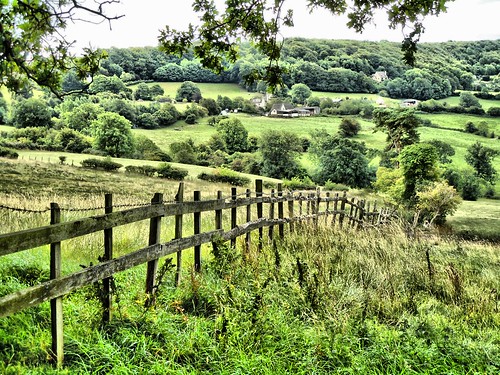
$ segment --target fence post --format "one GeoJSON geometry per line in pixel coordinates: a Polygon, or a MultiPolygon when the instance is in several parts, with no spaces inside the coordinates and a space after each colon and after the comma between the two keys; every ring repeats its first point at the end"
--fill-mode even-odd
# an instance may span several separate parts
{"type": "MultiPolygon", "coordinates": [[[[238,208],[235,207],[231,208],[231,229],[233,229],[237,227],[237,209],[238,208]]],[[[237,188],[232,186],[231,191],[231,197],[233,204],[235,203],[237,196],[237,188]]],[[[236,237],[230,240],[231,247],[235,248],[236,246],[236,237]]]]}
{"type": "MultiPolygon", "coordinates": [[[[58,297],[50,300],[51,314],[51,324],[52,346],[51,356],[56,363],[57,367],[61,367],[64,359],[63,322],[63,312],[62,297],[58,297]]],[[[50,279],[58,279],[61,275],[61,265],[62,261],[61,256],[61,245],[60,241],[55,243],[51,243],[50,248],[50,279]]],[[[51,203],[51,225],[60,223],[60,209],[57,203],[51,203]]]]}
{"type": "MultiPolygon", "coordinates": [[[[196,245],[194,248],[194,266],[195,272],[200,272],[201,270],[201,245],[196,245]]],[[[194,234],[196,235],[201,233],[201,212],[194,212],[194,234]]],[[[201,200],[201,192],[199,191],[194,191],[194,201],[196,202],[201,200]]]]}
{"type": "MultiPolygon", "coordinates": [[[[263,187],[262,180],[260,179],[255,180],[256,186],[256,197],[262,199],[263,191],[263,187]]],[[[263,216],[263,206],[262,202],[258,202],[257,205],[257,216],[260,220],[263,216]]],[[[263,243],[263,228],[259,228],[259,235],[258,250],[262,250],[263,243]]]]}
{"type": "Polygon", "coordinates": [[[375,223],[377,211],[377,201],[375,201],[373,207],[373,209],[371,215],[371,224],[374,225],[375,223]]]}
{"type": "Polygon", "coordinates": [[[345,190],[341,199],[340,215],[339,217],[340,229],[341,227],[342,229],[345,216],[345,208],[347,200],[347,194],[345,190]]]}
{"type": "Polygon", "coordinates": [[[290,232],[293,233],[294,229],[294,224],[293,220],[294,216],[294,201],[295,197],[293,196],[293,192],[288,194],[287,195],[289,200],[288,203],[288,214],[290,221],[290,232]]]}
{"type": "MultiPolygon", "coordinates": [[[[183,216],[183,214],[175,215],[175,234],[173,238],[178,239],[182,238],[183,222],[183,216]]],[[[175,285],[178,286],[180,285],[182,268],[182,250],[177,252],[177,265],[175,277],[175,285]]],[[[179,185],[178,192],[175,198],[176,203],[181,205],[184,201],[184,182],[180,182],[179,185]]]]}
{"type": "MultiPolygon", "coordinates": [[[[222,209],[217,209],[215,212],[215,229],[217,230],[221,230],[222,228],[222,209]]],[[[222,191],[218,191],[217,194],[217,199],[219,202],[223,199],[223,195],[222,191]]]]}
{"type": "MultiPolygon", "coordinates": [[[[110,277],[103,279],[103,316],[102,320],[103,324],[111,322],[112,298],[112,277],[110,277]]],[[[104,254],[103,261],[107,261],[113,258],[113,228],[109,228],[104,230],[104,254]]],[[[113,213],[113,199],[112,194],[108,193],[105,196],[105,214],[113,213]]]]}
{"type": "MultiPolygon", "coordinates": [[[[158,259],[155,259],[148,262],[147,266],[146,285],[146,293],[148,297],[145,303],[146,307],[153,305],[155,300],[155,290],[156,276],[158,265],[158,259]]],[[[147,245],[154,245],[160,242],[161,228],[161,217],[154,217],[150,219],[149,240],[147,245]]],[[[163,203],[163,195],[160,193],[155,193],[151,201],[151,205],[163,203]]]]}
{"type": "MultiPolygon", "coordinates": [[[[284,219],[284,207],[283,198],[282,183],[278,183],[278,200],[279,198],[278,207],[278,217],[281,221],[282,220],[284,219]]],[[[281,240],[284,236],[284,224],[280,223],[278,228],[279,230],[279,236],[281,240]]]]}
{"type": "Polygon", "coordinates": [[[361,200],[359,203],[360,207],[359,208],[359,218],[358,227],[363,227],[364,214],[365,208],[365,200],[361,200]]]}
{"type": "Polygon", "coordinates": [[[325,224],[329,223],[328,222],[328,217],[330,213],[330,192],[326,192],[326,200],[325,217],[325,224]]]}
{"type": "MultiPolygon", "coordinates": [[[[215,229],[218,230],[222,230],[223,225],[222,220],[223,220],[222,215],[222,209],[216,209],[215,212],[215,229]]],[[[217,200],[219,204],[223,201],[223,192],[221,191],[217,191],[217,200]]],[[[215,252],[216,249],[217,250],[218,243],[216,242],[212,242],[212,246],[215,252]]]]}
{"type": "MultiPolygon", "coordinates": [[[[275,195],[275,191],[273,188],[271,191],[271,202],[269,206],[269,219],[273,220],[274,218],[274,208],[275,204],[274,203],[275,195]]],[[[272,244],[273,241],[274,225],[271,224],[269,227],[268,232],[269,240],[272,244]]]]}
{"type": "Polygon", "coordinates": [[[313,202],[313,206],[314,224],[315,228],[317,228],[319,221],[320,204],[321,196],[321,190],[318,188],[317,187],[315,197],[313,202]]]}
{"type": "MultiPolygon", "coordinates": [[[[245,243],[247,253],[250,249],[251,241],[251,234],[250,232],[246,234],[246,238],[245,243]]],[[[246,221],[248,224],[251,220],[251,204],[248,204],[246,207],[246,221]]],[[[251,198],[251,191],[252,190],[248,189],[246,191],[246,198],[249,199],[251,198]]]]}
{"type": "Polygon", "coordinates": [[[332,220],[332,224],[333,226],[336,222],[336,220],[338,213],[338,208],[339,194],[337,193],[335,193],[334,201],[333,216],[332,220]]]}
{"type": "Polygon", "coordinates": [[[353,223],[354,213],[355,207],[354,207],[356,203],[355,202],[355,198],[352,198],[350,202],[351,208],[350,206],[349,219],[349,224],[352,228],[353,225],[353,223]]]}

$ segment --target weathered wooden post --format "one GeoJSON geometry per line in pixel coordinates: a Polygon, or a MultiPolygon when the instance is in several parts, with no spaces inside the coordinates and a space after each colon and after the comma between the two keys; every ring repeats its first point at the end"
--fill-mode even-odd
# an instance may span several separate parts
{"type": "Polygon", "coordinates": [[[329,223],[328,222],[328,217],[330,213],[330,192],[326,192],[326,200],[325,217],[325,224],[329,223]]]}
{"type": "Polygon", "coordinates": [[[333,226],[336,222],[336,220],[338,213],[338,208],[339,194],[337,193],[335,193],[334,201],[333,216],[332,220],[332,224],[333,226]]]}
{"type": "MultiPolygon", "coordinates": [[[[178,239],[182,238],[183,224],[183,214],[179,214],[175,216],[175,230],[174,239],[178,239]]],[[[182,268],[182,250],[177,252],[177,261],[175,279],[175,285],[178,286],[180,285],[182,268]]],[[[176,203],[182,206],[184,199],[184,182],[180,182],[179,185],[178,192],[175,198],[176,203]]]]}
{"type": "Polygon", "coordinates": [[[288,193],[290,194],[287,194],[289,200],[288,201],[288,216],[290,220],[290,232],[293,233],[294,229],[294,224],[293,220],[294,216],[294,202],[295,196],[294,198],[293,193],[288,193]]]}
{"type": "MultiPolygon", "coordinates": [[[[284,218],[284,209],[283,196],[282,183],[278,183],[278,200],[279,198],[278,205],[278,218],[281,220],[285,219],[284,218]]],[[[284,238],[284,224],[280,223],[278,227],[279,235],[280,239],[284,238]]]]}
{"type": "MultiPolygon", "coordinates": [[[[251,234],[250,232],[246,234],[245,245],[245,246],[247,253],[250,249],[251,243],[251,234]]],[[[251,220],[251,204],[248,204],[246,207],[246,221],[248,224],[251,220]]],[[[251,191],[252,190],[248,189],[246,191],[246,198],[250,200],[251,196],[251,191]]]]}
{"type": "Polygon", "coordinates": [[[340,212],[341,210],[339,217],[340,229],[341,227],[342,229],[345,216],[345,208],[347,201],[347,194],[345,190],[341,199],[341,203],[340,212]]]}
{"type": "MultiPolygon", "coordinates": [[[[237,227],[237,208],[236,206],[231,208],[231,229],[233,229],[237,227]]],[[[237,195],[237,188],[232,186],[231,191],[231,196],[232,202],[235,206],[236,203],[237,195]]],[[[236,237],[231,239],[230,243],[233,248],[237,247],[236,246],[236,237]]]]}
{"type": "MultiPolygon", "coordinates": [[[[220,208],[215,210],[215,229],[218,230],[222,230],[223,225],[222,220],[223,222],[222,209],[220,208]]],[[[221,191],[217,191],[217,198],[218,204],[222,204],[223,202],[223,192],[221,191]]],[[[212,247],[213,245],[214,253],[217,249],[217,242],[212,242],[212,247]]]]}
{"type": "MultiPolygon", "coordinates": [[[[58,297],[50,300],[51,314],[51,324],[52,346],[51,354],[52,358],[56,363],[57,367],[61,367],[64,359],[63,322],[63,312],[62,297],[58,297]]],[[[61,265],[62,261],[61,256],[61,242],[50,243],[50,279],[58,279],[61,275],[61,265]]],[[[57,203],[51,203],[50,207],[51,209],[51,225],[60,223],[60,209],[57,203]]]]}
{"type": "Polygon", "coordinates": [[[354,212],[356,203],[355,202],[355,198],[352,198],[350,202],[349,222],[349,224],[352,228],[353,224],[354,212]]]}
{"type": "MultiPolygon", "coordinates": [[[[111,319],[112,301],[112,278],[111,277],[103,279],[103,315],[102,320],[103,324],[109,323],[111,319]]],[[[113,258],[113,228],[104,229],[104,252],[103,261],[107,261],[113,258]]],[[[105,214],[109,214],[113,212],[113,203],[112,194],[108,193],[105,196],[105,214]]]]}
{"type": "MultiPolygon", "coordinates": [[[[262,199],[263,191],[263,187],[262,180],[258,179],[255,181],[256,185],[256,197],[262,199]]],[[[259,221],[263,216],[263,205],[262,201],[261,201],[257,203],[257,217],[259,221]]],[[[259,236],[258,249],[262,251],[263,241],[263,228],[259,228],[259,236]]]]}
{"type": "MultiPolygon", "coordinates": [[[[274,219],[274,214],[275,208],[274,210],[275,205],[274,203],[275,195],[275,191],[273,188],[271,191],[271,202],[269,205],[269,219],[272,220],[274,219]]],[[[269,240],[272,244],[273,240],[274,226],[271,224],[268,229],[268,232],[269,240]]]]}
{"type": "Polygon", "coordinates": [[[321,198],[321,190],[317,187],[315,195],[313,192],[314,201],[313,199],[312,206],[312,212],[314,219],[313,218],[314,223],[314,227],[317,228],[318,227],[319,219],[320,206],[321,198]]]}
{"type": "MultiPolygon", "coordinates": [[[[201,270],[201,245],[196,245],[194,248],[194,266],[195,272],[200,272],[201,270]]],[[[201,212],[194,212],[194,219],[193,217],[194,225],[194,234],[196,235],[201,233],[201,212]]],[[[201,192],[199,191],[194,191],[194,201],[197,202],[201,200],[201,192]]]]}
{"type": "MultiPolygon", "coordinates": [[[[154,304],[155,298],[154,294],[155,292],[156,276],[158,265],[158,258],[147,262],[146,289],[147,299],[145,303],[146,307],[150,306],[154,304]]],[[[161,217],[154,217],[150,219],[149,238],[148,245],[154,245],[160,243],[161,227],[161,217]]],[[[155,193],[151,201],[151,205],[159,204],[163,203],[163,194],[159,193],[155,193]]]]}
{"type": "Polygon", "coordinates": [[[360,206],[359,209],[358,224],[358,228],[361,227],[363,227],[364,214],[365,210],[365,200],[360,200],[362,201],[358,202],[360,206]]]}

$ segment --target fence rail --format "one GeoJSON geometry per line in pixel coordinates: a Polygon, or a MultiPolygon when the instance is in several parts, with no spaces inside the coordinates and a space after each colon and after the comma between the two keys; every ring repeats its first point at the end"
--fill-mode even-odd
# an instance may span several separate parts
{"type": "Polygon", "coordinates": [[[184,201],[184,183],[180,183],[175,202],[163,203],[162,194],[155,194],[150,205],[113,212],[112,195],[105,196],[105,214],[60,223],[60,208],[56,203],[51,203],[51,225],[0,235],[0,256],[11,254],[50,244],[51,256],[49,281],[0,297],[0,317],[10,315],[49,300],[51,301],[52,341],[52,357],[59,364],[63,362],[62,326],[62,297],[79,288],[103,280],[105,298],[103,300],[103,321],[111,320],[111,279],[114,274],[147,262],[146,289],[149,304],[154,302],[154,288],[159,258],[177,253],[177,264],[176,283],[180,282],[182,259],[182,251],[191,248],[195,250],[194,270],[201,271],[201,244],[216,243],[220,241],[231,241],[232,246],[236,244],[236,238],[245,235],[245,246],[250,246],[250,233],[258,230],[258,247],[263,245],[263,228],[268,227],[270,241],[275,236],[274,227],[278,227],[278,236],[283,237],[286,223],[293,232],[296,222],[311,221],[316,224],[320,218],[331,219],[330,225],[349,226],[381,225],[391,219],[392,211],[354,198],[348,199],[346,194],[332,194],[328,192],[323,196],[320,191],[305,193],[284,192],[280,185],[268,195],[263,193],[261,180],[257,180],[254,194],[249,190],[239,196],[233,187],[230,198],[223,198],[222,192],[218,192],[217,199],[201,200],[201,192],[195,192],[193,201],[184,201]],[[104,231],[104,256],[101,263],[61,277],[61,241],[104,231]],[[149,245],[113,259],[113,228],[150,219],[149,245]],[[175,238],[165,243],[160,243],[161,219],[170,216],[175,217],[175,238]],[[201,213],[214,212],[214,230],[201,233],[201,213]],[[194,235],[186,237],[182,236],[183,216],[194,214],[194,235]],[[224,210],[230,210],[230,229],[224,231],[222,217],[224,210]],[[246,207],[246,223],[237,224],[238,208],[246,207]],[[252,220],[252,207],[256,207],[256,219],[252,220]],[[264,217],[263,205],[268,207],[268,217],[264,217]],[[285,217],[285,203],[289,215],[285,217]]]}

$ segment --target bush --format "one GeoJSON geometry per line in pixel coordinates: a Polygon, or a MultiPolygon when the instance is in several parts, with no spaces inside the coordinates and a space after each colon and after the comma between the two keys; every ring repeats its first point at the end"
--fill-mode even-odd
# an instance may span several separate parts
{"type": "Polygon", "coordinates": [[[316,189],[316,184],[307,176],[303,178],[294,177],[289,180],[284,180],[283,183],[283,187],[292,190],[312,190],[316,189]]]}
{"type": "Polygon", "coordinates": [[[500,117],[500,107],[491,107],[487,110],[487,114],[490,116],[495,117],[500,117]]]}
{"type": "Polygon", "coordinates": [[[137,174],[144,175],[149,177],[153,177],[157,172],[159,170],[153,166],[146,165],[138,166],[129,165],[125,167],[126,173],[137,174]]]}
{"type": "Polygon", "coordinates": [[[156,171],[158,175],[158,177],[167,179],[178,180],[182,180],[188,175],[188,171],[186,170],[181,169],[173,167],[170,164],[166,163],[161,163],[158,167],[156,171]]]}
{"type": "Polygon", "coordinates": [[[6,148],[0,147],[0,157],[2,157],[10,159],[17,159],[19,155],[18,154],[18,153],[12,150],[6,148]]]}
{"type": "Polygon", "coordinates": [[[346,185],[338,183],[335,183],[330,181],[326,181],[324,185],[324,189],[326,190],[333,191],[349,191],[350,189],[350,187],[346,185]]]}
{"type": "Polygon", "coordinates": [[[199,179],[211,182],[217,182],[226,183],[230,184],[234,186],[244,186],[250,183],[250,179],[246,177],[241,176],[236,172],[223,168],[218,168],[213,173],[209,173],[203,172],[197,176],[199,179]]]}
{"type": "Polygon", "coordinates": [[[92,159],[86,159],[82,161],[81,162],[82,167],[92,169],[99,169],[107,171],[115,171],[122,167],[122,164],[117,163],[112,161],[110,158],[100,159],[90,158],[92,159]]]}
{"type": "Polygon", "coordinates": [[[481,188],[480,179],[472,173],[463,173],[459,183],[458,189],[462,198],[469,201],[476,201],[480,196],[481,192],[481,188]]]}
{"type": "Polygon", "coordinates": [[[358,134],[361,129],[361,125],[360,125],[359,121],[353,118],[343,118],[339,126],[339,134],[344,137],[352,137],[358,134]]]}

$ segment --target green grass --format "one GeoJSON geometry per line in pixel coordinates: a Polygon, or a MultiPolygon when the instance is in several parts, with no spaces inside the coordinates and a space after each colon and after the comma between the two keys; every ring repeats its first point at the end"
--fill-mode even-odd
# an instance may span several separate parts
{"type": "MultiPolygon", "coordinates": [[[[485,111],[487,110],[491,107],[500,107],[500,101],[496,100],[478,99],[480,104],[485,111]]],[[[438,102],[445,103],[446,103],[451,106],[458,106],[460,101],[460,97],[458,96],[454,96],[438,100],[438,102]]]]}
{"type": "MultiPolygon", "coordinates": [[[[259,94],[254,93],[250,93],[240,86],[236,84],[224,83],[195,83],[200,89],[203,97],[217,99],[217,95],[227,96],[231,98],[242,97],[246,99],[250,99],[259,94]]],[[[182,84],[182,82],[156,82],[154,83],[150,83],[147,85],[159,84],[165,91],[164,95],[173,98],[175,98],[178,89],[182,84]]],[[[130,86],[130,88],[134,90],[137,85],[130,86]]]]}
{"type": "Polygon", "coordinates": [[[452,227],[454,231],[470,238],[480,237],[481,238],[489,238],[500,241],[500,200],[480,199],[477,201],[463,201],[454,215],[449,217],[447,221],[452,227]]]}
{"type": "MultiPolygon", "coordinates": [[[[259,252],[253,248],[247,253],[220,245],[217,258],[209,256],[203,258],[204,273],[197,275],[185,269],[181,286],[173,289],[173,270],[168,271],[160,287],[155,308],[143,309],[145,267],[141,266],[116,275],[116,297],[112,324],[100,327],[101,310],[94,285],[72,293],[64,299],[65,335],[65,366],[57,372],[47,361],[50,344],[49,308],[47,303],[0,320],[0,341],[5,349],[0,352],[0,372],[8,374],[26,373],[37,374],[112,374],[135,373],[168,374],[309,374],[313,368],[314,374],[433,374],[498,373],[500,367],[498,293],[500,287],[498,246],[466,242],[448,241],[437,238],[411,242],[397,226],[380,231],[355,232],[320,226],[302,228],[274,246],[267,245],[259,252]],[[426,251],[429,255],[433,273],[429,277],[426,251]]],[[[43,268],[39,254],[0,262],[1,292],[24,287],[26,281],[40,282],[44,272],[21,272],[43,268]]]]}

